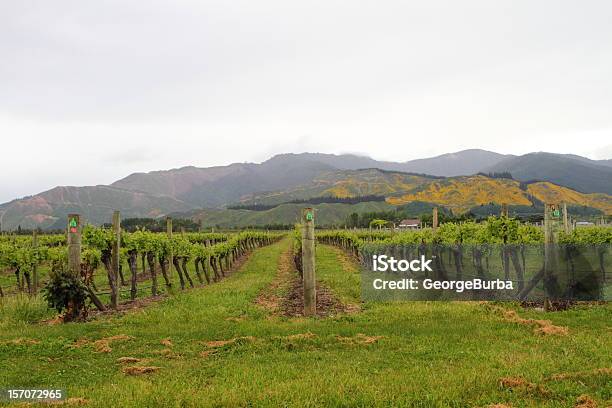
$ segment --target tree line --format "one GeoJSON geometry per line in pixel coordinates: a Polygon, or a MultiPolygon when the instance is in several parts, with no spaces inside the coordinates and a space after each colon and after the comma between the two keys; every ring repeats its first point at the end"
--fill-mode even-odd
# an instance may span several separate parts
{"type": "Polygon", "coordinates": [[[311,204],[313,205],[326,203],[357,204],[363,202],[385,202],[385,196],[375,195],[363,195],[361,196],[348,197],[326,196],[316,197],[305,199],[296,199],[280,203],[272,204],[256,204],[232,205],[227,207],[228,209],[239,210],[264,211],[272,209],[284,204],[311,204]]]}

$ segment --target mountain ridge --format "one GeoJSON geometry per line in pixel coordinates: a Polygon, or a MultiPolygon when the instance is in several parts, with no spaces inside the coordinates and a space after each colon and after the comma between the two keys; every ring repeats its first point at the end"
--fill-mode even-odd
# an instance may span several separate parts
{"type": "MultiPolygon", "coordinates": [[[[323,153],[285,153],[276,155],[260,163],[234,163],[224,166],[203,167],[185,166],[175,169],[133,173],[108,185],[76,187],[72,186],[57,187],[34,195],[0,204],[0,221],[2,229],[36,226],[50,227],[60,225],[67,211],[84,213],[92,224],[107,222],[114,208],[121,210],[124,216],[159,216],[169,213],[204,208],[220,208],[254,198],[282,192],[294,192],[295,198],[302,199],[318,191],[297,193],[296,189],[317,181],[324,183],[324,179],[335,172],[347,172],[371,169],[393,172],[403,172],[405,180],[413,178],[412,188],[418,188],[417,182],[436,178],[466,176],[483,171],[492,173],[515,170],[517,175],[510,171],[517,180],[525,182],[535,180],[549,181],[561,186],[570,187],[578,185],[584,193],[612,193],[612,168],[607,161],[596,161],[578,156],[548,153],[533,153],[520,156],[506,155],[479,149],[470,149],[429,158],[399,162],[379,161],[369,157],[351,154],[339,155],[323,153]]],[[[355,185],[345,182],[343,186],[328,186],[328,194],[354,194],[355,185]]],[[[369,185],[366,177],[358,189],[375,195],[378,187],[383,194],[389,193],[383,183],[369,185]]]]}

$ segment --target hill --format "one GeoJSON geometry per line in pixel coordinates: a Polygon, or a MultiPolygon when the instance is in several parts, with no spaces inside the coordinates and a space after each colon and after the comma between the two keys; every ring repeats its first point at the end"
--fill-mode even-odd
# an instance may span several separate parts
{"type": "MultiPolygon", "coordinates": [[[[202,226],[206,228],[211,227],[230,228],[252,226],[289,225],[293,225],[298,221],[304,204],[282,204],[271,209],[262,211],[220,209],[214,209],[194,210],[189,212],[172,214],[180,218],[190,218],[196,221],[202,221],[202,226]]],[[[365,202],[356,204],[348,204],[326,203],[315,205],[318,225],[343,225],[350,214],[354,212],[358,213],[388,211],[395,207],[385,202],[365,202]]]]}
{"type": "Polygon", "coordinates": [[[504,203],[522,213],[541,213],[543,202],[566,202],[573,213],[601,213],[612,214],[612,196],[600,193],[586,194],[548,182],[523,183],[512,179],[493,178],[482,175],[464,176],[448,178],[416,175],[407,173],[386,171],[378,169],[365,169],[329,172],[304,185],[289,190],[253,195],[242,200],[240,204],[247,205],[261,204],[264,210],[230,209],[214,209],[196,210],[172,215],[201,221],[204,227],[216,226],[224,228],[281,224],[293,224],[298,218],[301,210],[305,204],[292,204],[290,200],[329,196],[344,197],[357,197],[371,195],[387,197],[384,202],[371,201],[354,204],[325,203],[312,205],[316,210],[319,225],[342,225],[351,213],[379,212],[392,210],[398,207],[418,203],[428,203],[428,209],[434,204],[458,214],[470,211],[482,212],[486,208],[498,207],[504,203]]]}
{"type": "Polygon", "coordinates": [[[586,193],[601,193],[612,194],[612,167],[602,163],[577,156],[546,153],[532,153],[521,156],[508,158],[492,166],[482,169],[486,172],[510,172],[514,178],[524,181],[537,180],[547,181],[586,193]]]}
{"type": "Polygon", "coordinates": [[[370,168],[371,169],[335,171],[323,173],[308,183],[294,187],[285,191],[267,192],[244,196],[240,201],[241,204],[274,204],[283,203],[298,199],[305,199],[324,196],[344,197],[352,197],[372,195],[380,195],[387,196],[400,191],[406,191],[440,178],[431,176],[421,175],[370,168]]]}
{"type": "Polygon", "coordinates": [[[430,158],[420,159],[409,161],[402,164],[395,169],[407,172],[423,173],[440,176],[450,176],[469,175],[477,173],[484,169],[495,165],[504,160],[515,156],[509,155],[504,155],[497,153],[479,149],[471,149],[454,153],[450,153],[430,158]]]}
{"type": "Polygon", "coordinates": [[[461,177],[437,181],[411,191],[391,197],[387,201],[392,204],[398,205],[414,201],[427,201],[445,206],[452,209],[456,212],[464,212],[475,206],[491,203],[500,204],[504,203],[517,206],[529,206],[549,202],[562,202],[595,208],[607,214],[612,214],[612,196],[599,193],[587,194],[579,192],[547,182],[538,182],[525,185],[515,180],[505,179],[494,179],[479,175],[477,176],[461,177]]]}
{"type": "Polygon", "coordinates": [[[542,153],[513,156],[473,149],[425,159],[402,162],[379,161],[358,155],[339,155],[315,153],[281,154],[260,163],[241,163],[205,168],[191,166],[168,170],[132,174],[107,186],[71,187],[58,187],[42,193],[0,205],[0,220],[3,229],[38,227],[61,227],[66,213],[73,211],[83,213],[89,221],[96,224],[107,222],[113,209],[119,209],[127,216],[139,217],[164,215],[172,212],[203,208],[219,208],[238,203],[278,204],[290,201],[324,196],[351,197],[370,195],[384,195],[390,204],[401,204],[411,200],[432,201],[433,196],[441,206],[448,204],[462,212],[470,206],[503,200],[520,205],[532,202],[532,196],[550,194],[540,189],[535,194],[521,190],[519,182],[483,181],[481,187],[471,174],[478,172],[510,172],[515,178],[524,182],[545,181],[570,188],[561,195],[591,203],[603,211],[608,211],[607,197],[612,194],[612,168],[607,161],[594,161],[580,156],[542,153]],[[569,189],[584,193],[606,193],[608,196],[571,195],[569,189]],[[445,181],[443,176],[453,176],[445,181]]]}
{"type": "Polygon", "coordinates": [[[355,170],[367,168],[376,168],[384,170],[416,173],[440,176],[454,176],[475,174],[484,168],[492,166],[504,160],[514,156],[501,154],[480,149],[470,149],[433,157],[402,162],[379,161],[368,157],[349,154],[338,155],[317,153],[287,154],[276,156],[294,160],[298,157],[304,160],[308,160],[322,163],[340,170],[355,170]]]}
{"type": "Polygon", "coordinates": [[[242,201],[242,204],[254,203],[269,204],[287,202],[293,199],[331,195],[342,197],[351,197],[369,195],[384,195],[388,204],[401,205],[416,201],[429,202],[449,208],[458,213],[464,212],[473,207],[491,203],[505,203],[518,206],[531,206],[545,202],[563,202],[595,208],[612,215],[612,196],[600,193],[586,194],[548,182],[522,183],[516,180],[503,178],[493,178],[481,175],[440,178],[397,172],[384,171],[377,169],[358,170],[330,172],[305,185],[290,190],[256,195],[242,201]]]}
{"type": "Polygon", "coordinates": [[[236,163],[231,165],[206,168],[188,167],[177,169],[147,173],[135,173],[112,184],[113,187],[161,195],[167,195],[198,207],[219,207],[236,200],[244,195],[260,191],[285,189],[311,180],[322,172],[336,170],[327,164],[312,160],[305,156],[296,155],[291,157],[285,155],[274,157],[260,164],[246,163],[236,163]]]}
{"type": "Polygon", "coordinates": [[[184,211],[193,207],[171,197],[154,195],[106,186],[89,186],[85,187],[57,187],[34,196],[12,201],[0,206],[0,221],[3,230],[15,229],[19,226],[23,228],[65,228],[66,217],[70,213],[80,213],[88,223],[99,224],[110,221],[113,210],[120,210],[123,217],[154,217],[176,211],[184,211]]]}

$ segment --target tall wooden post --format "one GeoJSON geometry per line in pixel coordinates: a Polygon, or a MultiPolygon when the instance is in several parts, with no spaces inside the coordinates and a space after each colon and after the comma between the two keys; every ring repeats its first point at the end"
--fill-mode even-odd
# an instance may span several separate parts
{"type": "Polygon", "coordinates": [[[81,253],[81,226],[80,215],[76,214],[68,214],[68,233],[67,237],[68,251],[68,267],[70,272],[78,276],[80,275],[81,253]]]}
{"type": "Polygon", "coordinates": [[[121,233],[121,220],[119,211],[114,211],[112,218],[112,227],[114,242],[113,240],[111,259],[112,271],[112,275],[111,279],[112,283],[111,292],[111,307],[115,309],[117,308],[119,293],[119,279],[120,257],[121,233]]]}
{"type": "MultiPolygon", "coordinates": [[[[170,241],[172,241],[173,231],[172,217],[166,217],[166,229],[167,235],[170,241]]],[[[173,258],[173,254],[171,250],[170,249],[170,253],[168,255],[168,271],[170,275],[172,274],[173,258]]]]}
{"type": "Polygon", "coordinates": [[[302,212],[302,260],[303,278],[304,312],[304,316],[312,316],[316,314],[316,287],[315,264],[315,247],[314,224],[314,212],[312,208],[305,208],[302,212]]]}
{"type": "Polygon", "coordinates": [[[438,225],[438,208],[436,207],[433,208],[432,223],[432,227],[434,231],[437,229],[438,225]]]}
{"type": "Polygon", "coordinates": [[[545,203],[544,224],[544,241],[545,253],[544,276],[544,292],[545,290],[544,307],[545,311],[550,310],[550,300],[547,287],[550,276],[558,272],[558,233],[560,225],[561,215],[560,205],[555,203],[545,203]]]}
{"type": "MultiPolygon", "coordinates": [[[[38,291],[39,283],[38,266],[38,262],[34,262],[32,273],[33,275],[33,283],[32,294],[37,295],[38,291]]],[[[36,228],[33,232],[32,241],[32,246],[34,250],[38,250],[38,234],[36,228]]]]}
{"type": "Polygon", "coordinates": [[[564,202],[563,205],[563,222],[564,232],[566,233],[570,233],[570,225],[568,217],[567,203],[564,202]]]}

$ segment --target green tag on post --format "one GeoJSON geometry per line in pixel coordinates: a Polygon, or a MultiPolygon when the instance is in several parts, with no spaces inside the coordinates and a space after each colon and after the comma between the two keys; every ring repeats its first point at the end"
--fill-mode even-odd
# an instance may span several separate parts
{"type": "Polygon", "coordinates": [[[77,227],[77,223],[75,218],[71,218],[69,225],[71,228],[75,228],[77,227]]]}
{"type": "Polygon", "coordinates": [[[307,212],[306,216],[306,220],[308,221],[312,221],[313,220],[313,216],[312,212],[307,212]]]}

